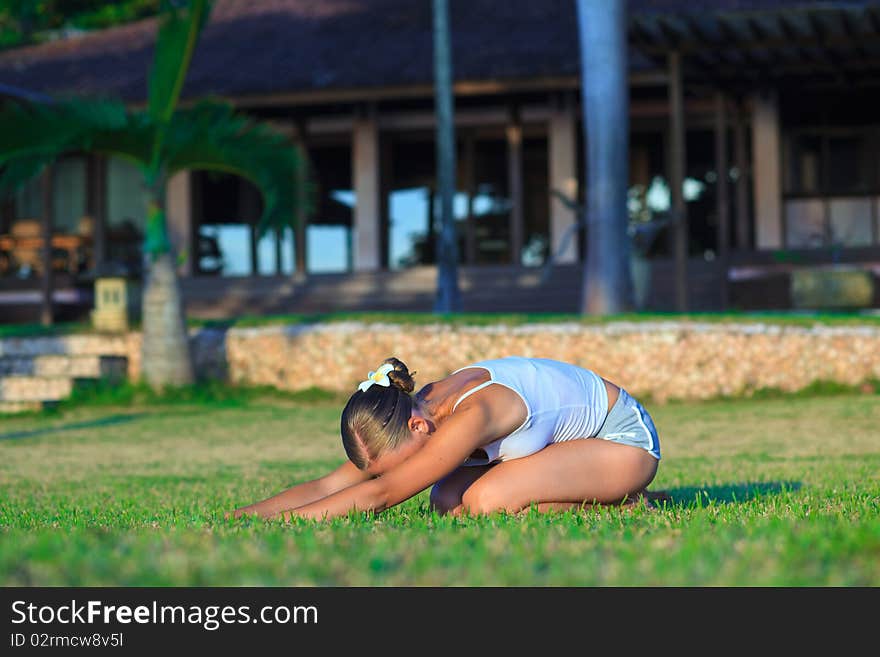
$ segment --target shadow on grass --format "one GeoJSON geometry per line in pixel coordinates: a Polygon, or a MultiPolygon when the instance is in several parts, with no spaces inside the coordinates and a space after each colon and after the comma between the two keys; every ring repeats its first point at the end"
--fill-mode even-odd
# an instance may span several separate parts
{"type": "Polygon", "coordinates": [[[116,414],[91,420],[66,424],[58,426],[46,427],[37,429],[16,431],[5,433],[0,433],[0,440],[11,440],[28,438],[62,432],[80,429],[86,429],[127,423],[147,414],[143,413],[134,413],[132,414],[116,414]]]}
{"type": "MultiPolygon", "coordinates": [[[[801,482],[791,481],[778,481],[776,482],[746,482],[719,486],[697,487],[685,487],[662,490],[672,499],[665,503],[683,507],[698,508],[709,505],[742,503],[755,499],[799,490],[802,486],[801,482]]],[[[662,500],[658,503],[662,506],[662,500]]]]}

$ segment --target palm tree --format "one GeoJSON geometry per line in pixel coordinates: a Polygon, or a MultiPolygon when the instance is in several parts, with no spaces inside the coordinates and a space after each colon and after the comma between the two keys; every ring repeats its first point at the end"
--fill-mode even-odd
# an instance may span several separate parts
{"type": "Polygon", "coordinates": [[[170,176],[183,170],[213,170],[241,176],[255,184],[263,196],[263,213],[260,219],[260,233],[293,225],[301,208],[296,183],[303,162],[286,137],[238,112],[226,102],[204,99],[189,107],[179,107],[179,98],[195,48],[210,11],[209,0],[193,0],[184,8],[167,4],[160,15],[154,58],[149,78],[148,103],[144,109],[131,109],[118,99],[60,98],[50,103],[22,105],[11,103],[0,109],[0,193],[8,193],[34,177],[59,156],[68,152],[93,152],[126,158],[139,166],[149,198],[146,211],[146,233],[143,248],[147,265],[146,282],[142,299],[142,370],[144,379],[154,387],[192,383],[195,378],[174,257],[169,239],[165,208],[165,189],[170,176]]]}
{"type": "Polygon", "coordinates": [[[441,228],[438,247],[438,264],[437,291],[434,307],[436,313],[460,312],[462,303],[458,281],[457,266],[458,255],[455,222],[453,207],[455,188],[455,144],[453,111],[452,68],[450,46],[449,12],[447,0],[433,0],[432,16],[435,92],[435,103],[437,118],[437,174],[441,213],[441,228]]]}
{"type": "Polygon", "coordinates": [[[629,113],[626,18],[626,0],[577,0],[581,61],[581,72],[586,164],[587,226],[588,251],[584,267],[581,312],[593,314],[612,314],[631,309],[630,242],[627,232],[628,220],[627,202],[629,113]]]}

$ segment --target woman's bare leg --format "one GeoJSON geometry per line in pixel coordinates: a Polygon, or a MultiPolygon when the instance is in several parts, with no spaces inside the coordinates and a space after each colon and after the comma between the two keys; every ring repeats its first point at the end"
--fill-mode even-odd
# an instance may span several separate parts
{"type": "Polygon", "coordinates": [[[430,501],[432,508],[442,514],[450,514],[457,515],[461,513],[462,496],[467,489],[481,476],[494,466],[461,466],[435,484],[430,493],[430,501]]]}
{"type": "Polygon", "coordinates": [[[454,470],[437,482],[431,490],[431,507],[439,513],[448,513],[452,515],[458,515],[462,512],[461,499],[467,489],[478,479],[495,466],[489,465],[477,465],[473,466],[462,466],[454,470]]]}
{"type": "Polygon", "coordinates": [[[539,511],[568,509],[595,504],[617,504],[637,497],[653,481],[659,462],[645,450],[599,439],[581,439],[550,445],[530,456],[500,463],[475,476],[462,492],[462,507],[453,511],[483,514],[501,510],[519,512],[536,504],[539,511]]]}

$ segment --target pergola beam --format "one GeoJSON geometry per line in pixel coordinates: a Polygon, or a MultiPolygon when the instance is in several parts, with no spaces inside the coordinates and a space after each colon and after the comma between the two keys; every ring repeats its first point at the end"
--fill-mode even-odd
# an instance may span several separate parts
{"type": "MultiPolygon", "coordinates": [[[[780,14],[777,18],[777,23],[781,31],[786,38],[794,44],[799,38],[797,32],[786,17],[780,14]]],[[[807,49],[802,46],[794,46],[802,59],[811,63],[816,62],[816,59],[807,49]]],[[[811,67],[810,73],[812,73],[812,65],[811,67]]]]}
{"type": "MultiPolygon", "coordinates": [[[[799,37],[792,40],[779,37],[768,37],[763,39],[745,40],[738,37],[726,23],[720,17],[716,19],[719,25],[719,31],[725,36],[725,40],[706,43],[698,39],[683,37],[677,47],[683,56],[702,51],[708,47],[713,48],[726,45],[735,48],[745,56],[749,52],[771,50],[794,47],[848,47],[853,45],[852,40],[848,35],[828,35],[821,41],[811,37],[799,37]]],[[[880,32],[875,35],[864,35],[863,41],[875,43],[880,42],[880,32]]],[[[664,51],[661,46],[649,47],[653,54],[660,54],[664,51]]]]}

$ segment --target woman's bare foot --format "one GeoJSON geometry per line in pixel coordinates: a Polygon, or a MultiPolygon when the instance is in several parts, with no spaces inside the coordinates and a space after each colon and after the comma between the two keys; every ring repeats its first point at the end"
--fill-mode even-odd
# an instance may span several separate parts
{"type": "Polygon", "coordinates": [[[620,504],[621,507],[627,509],[642,505],[651,510],[655,510],[660,508],[662,503],[671,503],[672,499],[670,495],[664,491],[653,492],[645,489],[629,497],[620,504]]]}

